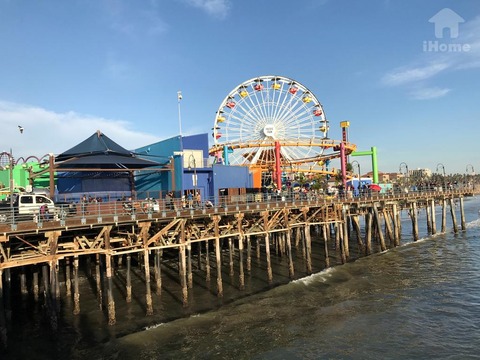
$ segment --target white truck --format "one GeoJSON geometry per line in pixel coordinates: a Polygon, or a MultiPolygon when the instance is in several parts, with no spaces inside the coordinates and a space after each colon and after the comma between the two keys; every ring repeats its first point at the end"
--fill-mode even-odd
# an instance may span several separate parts
{"type": "Polygon", "coordinates": [[[72,211],[69,207],[70,204],[55,204],[53,200],[42,194],[30,193],[20,193],[18,194],[14,194],[13,203],[11,204],[9,199],[8,199],[0,204],[0,223],[9,222],[14,218],[18,220],[40,221],[44,220],[55,219],[63,215],[65,216],[72,211]]]}

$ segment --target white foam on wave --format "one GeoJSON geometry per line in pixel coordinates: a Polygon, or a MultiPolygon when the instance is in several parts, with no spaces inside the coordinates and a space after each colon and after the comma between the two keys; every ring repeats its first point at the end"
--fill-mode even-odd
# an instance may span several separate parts
{"type": "Polygon", "coordinates": [[[147,331],[152,330],[167,324],[163,323],[158,323],[160,324],[156,324],[149,326],[146,327],[142,330],[147,331]]]}
{"type": "Polygon", "coordinates": [[[323,282],[327,281],[333,274],[334,271],[337,271],[336,266],[335,267],[331,267],[324,270],[318,273],[312,274],[306,277],[305,277],[291,281],[292,284],[298,283],[306,285],[308,285],[314,282],[322,281],[323,282]]]}
{"type": "MultiPolygon", "coordinates": [[[[143,328],[144,331],[154,330],[155,329],[163,326],[167,326],[170,322],[166,323],[160,323],[149,326],[143,328]]],[[[201,313],[197,313],[189,316],[188,318],[197,318],[202,316],[202,314],[201,313]]],[[[180,318],[176,320],[178,320],[180,320],[184,318],[180,318]]],[[[171,322],[175,321],[175,320],[174,320],[171,322]]]]}
{"type": "Polygon", "coordinates": [[[478,219],[477,219],[467,223],[466,226],[468,228],[475,228],[480,227],[480,218],[478,219]]]}

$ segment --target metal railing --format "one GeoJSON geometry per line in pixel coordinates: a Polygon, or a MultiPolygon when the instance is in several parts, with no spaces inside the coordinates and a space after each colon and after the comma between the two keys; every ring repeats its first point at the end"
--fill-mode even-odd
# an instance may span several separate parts
{"type": "Polygon", "coordinates": [[[306,205],[315,206],[337,203],[352,203],[379,201],[391,201],[414,200],[433,198],[463,196],[473,194],[472,190],[460,188],[448,190],[441,189],[403,192],[370,192],[354,196],[350,193],[336,195],[320,194],[313,192],[260,193],[225,196],[214,199],[203,199],[199,202],[196,198],[181,197],[157,199],[151,198],[140,200],[129,200],[99,201],[92,197],[92,201],[57,205],[54,211],[43,213],[39,210],[26,214],[20,214],[15,210],[9,207],[0,210],[0,231],[16,230],[22,224],[30,228],[43,228],[47,224],[65,226],[69,223],[81,224],[94,223],[98,224],[110,222],[129,222],[140,219],[161,218],[169,218],[181,216],[200,216],[208,213],[248,211],[258,209],[270,209],[288,207],[293,208],[306,205]]]}

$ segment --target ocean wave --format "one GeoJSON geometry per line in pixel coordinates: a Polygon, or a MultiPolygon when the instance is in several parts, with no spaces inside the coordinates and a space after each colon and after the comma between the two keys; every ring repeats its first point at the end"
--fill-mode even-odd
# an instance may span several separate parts
{"type": "Polygon", "coordinates": [[[480,218],[475,220],[474,220],[467,223],[466,226],[468,228],[476,228],[480,227],[480,218]]]}
{"type": "Polygon", "coordinates": [[[330,278],[332,277],[335,271],[337,271],[338,266],[334,266],[336,267],[332,267],[325,269],[318,273],[312,274],[308,276],[298,279],[294,280],[289,283],[294,284],[301,284],[308,285],[315,282],[322,281],[320,282],[325,282],[330,278]]]}
{"type": "Polygon", "coordinates": [[[147,331],[155,329],[160,327],[166,325],[166,323],[158,323],[160,324],[156,324],[148,326],[143,328],[144,331],[147,331]]]}

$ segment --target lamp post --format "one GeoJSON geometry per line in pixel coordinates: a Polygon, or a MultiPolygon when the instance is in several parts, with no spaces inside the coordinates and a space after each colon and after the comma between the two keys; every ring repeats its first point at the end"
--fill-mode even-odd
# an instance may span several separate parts
{"type": "Polygon", "coordinates": [[[352,168],[353,169],[355,164],[358,168],[358,194],[360,194],[361,182],[361,169],[360,165],[358,161],[355,160],[351,162],[352,168]]]}
{"type": "Polygon", "coordinates": [[[469,188],[472,185],[468,184],[470,183],[469,179],[469,175],[468,172],[470,168],[471,170],[471,174],[469,174],[473,177],[475,175],[475,171],[473,165],[471,164],[467,164],[466,169],[467,184],[469,188]]]}
{"type": "Polygon", "coordinates": [[[358,168],[358,176],[360,182],[361,176],[361,168],[359,163],[357,163],[359,162],[355,160],[351,162],[352,168],[352,170],[355,164],[358,168]]]}
{"type": "Polygon", "coordinates": [[[440,167],[442,169],[443,177],[443,188],[444,192],[446,190],[445,177],[446,176],[445,169],[444,165],[442,163],[438,163],[436,169],[437,174],[438,173],[440,167]]]}
{"type": "Polygon", "coordinates": [[[401,162],[399,166],[399,171],[402,175],[403,174],[402,171],[403,167],[405,170],[405,174],[404,179],[405,177],[405,182],[408,186],[409,174],[408,166],[405,162],[401,162]]]}
{"type": "Polygon", "coordinates": [[[467,175],[470,168],[471,170],[471,175],[475,175],[475,171],[473,165],[471,164],[467,164],[466,169],[466,170],[467,175]]]}
{"type": "MultiPolygon", "coordinates": [[[[179,127],[180,137],[182,136],[182,132],[181,115],[181,108],[180,104],[183,97],[181,91],[179,91],[177,92],[178,108],[178,115],[179,127]]],[[[183,149],[180,150],[183,151],[183,149]]]]}

